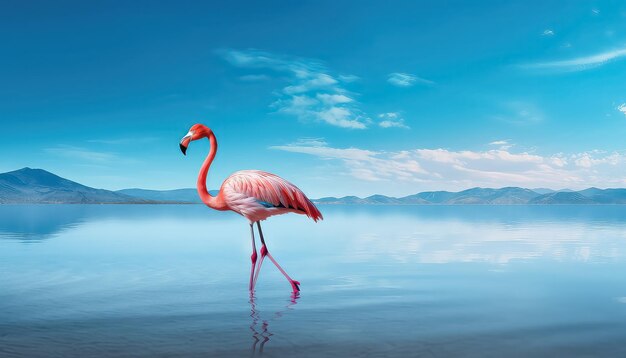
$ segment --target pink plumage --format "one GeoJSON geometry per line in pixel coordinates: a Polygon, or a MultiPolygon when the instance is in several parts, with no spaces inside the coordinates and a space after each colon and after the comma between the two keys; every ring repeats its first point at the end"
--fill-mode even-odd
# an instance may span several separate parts
{"type": "Polygon", "coordinates": [[[294,293],[299,292],[299,282],[292,279],[288,275],[271,255],[267,249],[261,228],[260,221],[264,220],[271,216],[290,213],[304,214],[316,222],[324,218],[317,208],[297,186],[278,176],[267,172],[255,170],[247,170],[235,172],[224,181],[217,196],[213,196],[207,191],[206,182],[208,172],[217,151],[217,142],[212,130],[201,124],[195,124],[180,142],[180,149],[185,155],[190,142],[203,138],[209,138],[210,144],[210,151],[201,168],[197,183],[198,194],[204,203],[213,209],[222,211],[231,210],[245,217],[250,223],[253,251],[249,290],[253,291],[263,261],[266,256],[271,260],[291,284],[294,293]],[[261,258],[256,266],[257,258],[253,226],[255,222],[257,225],[262,245],[261,251],[261,258]]]}
{"type": "Polygon", "coordinates": [[[319,220],[324,218],[317,208],[300,189],[288,181],[273,174],[256,170],[245,170],[236,172],[226,179],[220,189],[225,202],[231,209],[245,217],[251,222],[256,222],[272,216],[291,212],[305,215],[317,222],[319,220]]]}

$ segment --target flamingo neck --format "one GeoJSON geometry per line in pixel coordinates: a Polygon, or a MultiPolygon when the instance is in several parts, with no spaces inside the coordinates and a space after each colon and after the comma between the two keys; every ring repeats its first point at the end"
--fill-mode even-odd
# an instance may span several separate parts
{"type": "Polygon", "coordinates": [[[216,197],[212,196],[208,191],[206,182],[209,169],[216,154],[217,150],[217,142],[214,135],[211,131],[208,136],[210,144],[210,149],[209,153],[204,162],[200,170],[199,176],[197,182],[197,190],[200,197],[203,202],[208,206],[212,208],[217,208],[216,197]]]}

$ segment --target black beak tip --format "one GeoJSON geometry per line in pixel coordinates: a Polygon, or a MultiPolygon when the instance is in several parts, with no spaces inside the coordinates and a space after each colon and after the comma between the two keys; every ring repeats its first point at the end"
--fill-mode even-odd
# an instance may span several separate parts
{"type": "Polygon", "coordinates": [[[179,144],[181,152],[184,154],[182,155],[186,155],[187,146],[186,148],[182,143],[180,144],[179,144]]]}

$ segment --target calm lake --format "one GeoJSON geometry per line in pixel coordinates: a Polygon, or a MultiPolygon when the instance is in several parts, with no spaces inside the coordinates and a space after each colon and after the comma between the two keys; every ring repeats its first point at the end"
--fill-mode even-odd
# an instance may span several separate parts
{"type": "Polygon", "coordinates": [[[0,205],[0,357],[178,356],[358,357],[551,357],[626,356],[626,206],[320,206],[326,220],[316,224],[298,215],[273,217],[262,226],[271,253],[302,287],[299,297],[292,296],[289,285],[268,259],[264,264],[254,297],[248,293],[251,249],[247,222],[236,214],[216,212],[200,205],[0,205]]]}

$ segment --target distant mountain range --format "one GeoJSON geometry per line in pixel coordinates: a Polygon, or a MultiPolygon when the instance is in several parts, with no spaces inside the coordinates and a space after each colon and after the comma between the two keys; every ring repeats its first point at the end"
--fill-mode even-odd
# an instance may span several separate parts
{"type": "Polygon", "coordinates": [[[14,171],[0,174],[0,203],[78,203],[82,204],[101,203],[122,203],[126,204],[153,203],[153,201],[126,195],[108,190],[91,188],[83,185],[63,178],[41,169],[24,168],[14,171]]]}
{"type": "Polygon", "coordinates": [[[424,205],[465,205],[469,204],[498,205],[513,205],[534,204],[538,205],[559,204],[626,204],[626,189],[605,189],[591,188],[579,191],[573,191],[568,189],[557,191],[546,189],[542,189],[538,192],[534,190],[515,187],[506,187],[501,189],[481,188],[473,188],[458,192],[438,191],[423,192],[416,194],[399,198],[380,195],[374,195],[364,198],[349,196],[339,198],[333,197],[328,197],[312,200],[318,204],[367,204],[424,205]]]}
{"type": "MultiPolygon", "coordinates": [[[[196,190],[192,188],[171,190],[126,189],[117,191],[91,188],[56,175],[41,169],[24,168],[19,170],[0,174],[0,203],[21,203],[122,204],[201,203],[196,190]]],[[[483,188],[473,188],[458,192],[438,191],[423,192],[403,197],[393,197],[382,195],[374,195],[364,198],[353,196],[337,197],[328,197],[312,200],[317,204],[338,204],[397,205],[460,205],[473,204],[496,205],[513,205],[532,204],[543,205],[566,204],[626,204],[626,189],[606,189],[590,188],[579,191],[565,189],[557,191],[543,188],[529,189],[514,187],[506,187],[501,189],[483,188]]],[[[214,196],[218,191],[210,191],[214,196]]]]}
{"type": "Polygon", "coordinates": [[[197,190],[192,188],[186,189],[162,190],[164,191],[156,190],[151,190],[135,188],[130,189],[124,189],[116,191],[117,193],[133,197],[156,201],[165,202],[197,203],[202,203],[198,195],[197,190]]]}
{"type": "MultiPolygon", "coordinates": [[[[151,200],[163,202],[195,203],[202,203],[201,199],[199,198],[197,189],[193,188],[166,190],[161,191],[159,190],[151,190],[134,188],[132,189],[123,189],[115,192],[125,195],[151,200]]],[[[210,190],[210,195],[217,195],[218,191],[216,190],[210,190]]]]}

